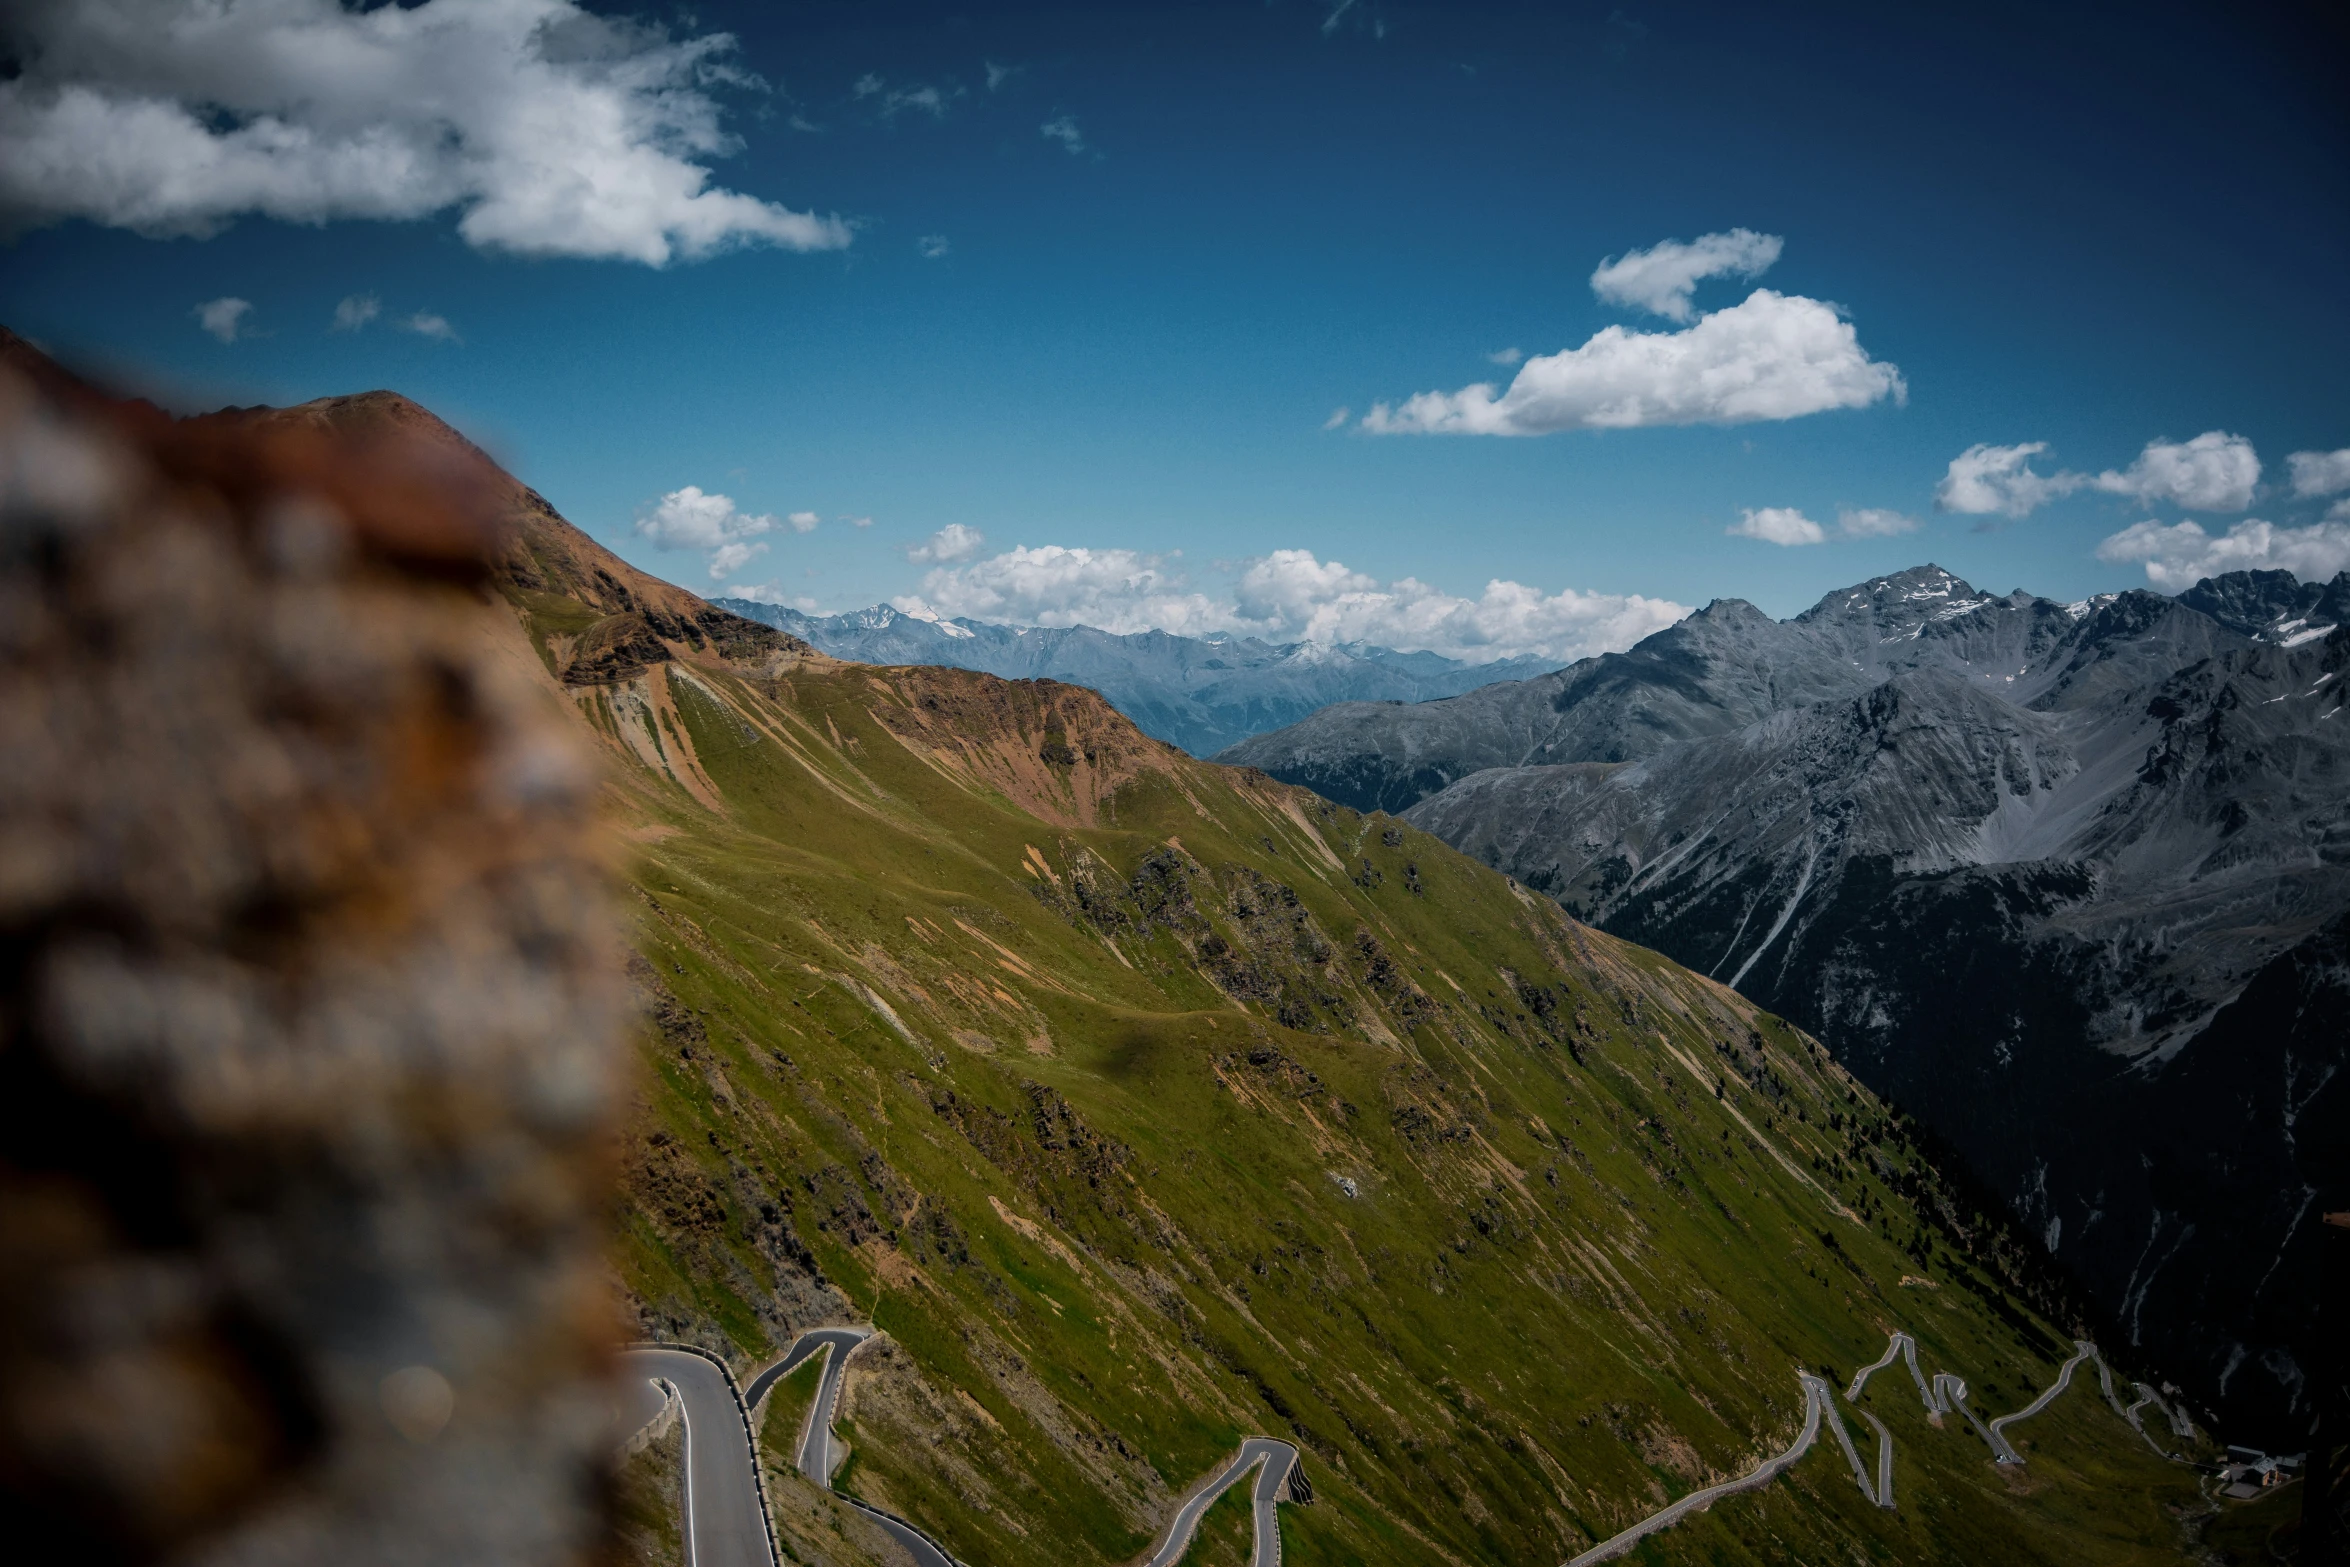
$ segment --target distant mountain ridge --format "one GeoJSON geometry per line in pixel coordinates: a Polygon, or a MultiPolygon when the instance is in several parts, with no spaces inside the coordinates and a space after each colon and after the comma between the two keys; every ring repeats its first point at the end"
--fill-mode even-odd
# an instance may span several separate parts
{"type": "Polygon", "coordinates": [[[1421,702],[1546,672],[1556,661],[1531,655],[1476,666],[1429,652],[1403,652],[1371,644],[1271,643],[1249,636],[1188,637],[1160,631],[1120,634],[1089,627],[1019,627],[970,619],[929,619],[883,605],[824,617],[742,598],[713,601],[737,615],[780,629],[835,657],[869,664],[953,666],[1012,678],[1049,678],[1096,689],[1147,733],[1201,757],[1339,702],[1421,702]]]}
{"type": "Polygon", "coordinates": [[[2199,1377],[2195,1390],[2244,1427],[2292,1438],[2314,1298],[2308,1202],[2350,1176],[2350,717],[2341,712],[2350,647],[2350,574],[2307,585],[2288,572],[2227,573],[2171,598],[2140,590],[2065,604],[2022,593],[1994,597],[1931,565],[1851,587],[1785,623],[1722,600],[1633,648],[1514,685],[1410,708],[1339,707],[1221,754],[1356,806],[1382,805],[1618,935],[1653,946],[1818,1032],[1861,1077],[1934,1125],[2146,1347],[2199,1377]]]}

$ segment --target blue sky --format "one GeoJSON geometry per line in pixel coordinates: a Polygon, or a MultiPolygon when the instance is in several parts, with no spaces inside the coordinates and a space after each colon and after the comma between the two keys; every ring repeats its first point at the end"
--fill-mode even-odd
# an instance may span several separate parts
{"type": "Polygon", "coordinates": [[[330,0],[236,0],[228,30],[157,53],[182,10],[155,0],[85,0],[13,21],[19,76],[0,85],[0,196],[23,230],[0,256],[0,322],[189,405],[279,402],[388,385],[443,413],[615,550],[685,585],[847,609],[892,597],[997,617],[1371,637],[1474,655],[1619,645],[1682,606],[1739,595],[1784,616],[1865,575],[1933,559],[1984,587],[2075,597],[2241,563],[2327,574],[2350,562],[2350,147],[2321,37],[2202,10],[1828,7],[1766,17],[1749,7],[1204,4],[1173,7],[702,6],[594,28],[560,0],[432,0],[343,54],[330,0]],[[1476,400],[1423,404],[1422,424],[1548,429],[1673,353],[1699,389],[1639,426],[1513,434],[1377,432],[1365,414],[1520,373],[1489,355],[1558,356],[1611,329],[1640,336],[1613,371],[1585,351],[1547,371],[1567,392],[1503,418],[1476,400]],[[544,208],[542,171],[577,172],[588,116],[615,106],[645,124],[592,151],[633,176],[700,169],[735,205],[670,197],[597,225],[544,208]],[[1591,277],[1603,260],[1739,230],[1779,243],[1768,269],[1700,278],[1679,320],[1671,290],[1601,299],[1591,277]],[[1710,369],[1743,374],[1797,328],[1826,357],[1756,403],[1707,404],[1710,369]],[[493,40],[510,34],[548,113],[517,129],[493,40]],[[1764,346],[1654,345],[1651,336],[1727,332],[1753,315],[1764,346]],[[266,157],[235,137],[265,117],[310,139],[266,157]],[[481,30],[453,69],[424,22],[481,30]],[[328,156],[390,141],[430,167],[328,156]],[[332,329],[345,299],[377,302],[355,330],[332,329]],[[370,94],[403,69],[431,90],[370,94]],[[748,557],[712,580],[721,541],[748,557]],[[176,133],[211,161],[172,161],[176,133]]]}

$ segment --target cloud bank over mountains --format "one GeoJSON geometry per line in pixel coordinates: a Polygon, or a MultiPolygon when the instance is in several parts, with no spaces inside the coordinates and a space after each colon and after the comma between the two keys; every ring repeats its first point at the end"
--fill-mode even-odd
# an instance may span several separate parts
{"type": "Polygon", "coordinates": [[[730,62],[735,40],[722,32],[679,39],[652,25],[594,15],[571,0],[438,0],[354,10],[330,0],[221,0],[199,7],[162,0],[24,0],[5,26],[21,72],[0,84],[0,222],[19,228],[76,217],[154,237],[211,235],[246,213],[313,225],[339,219],[416,220],[456,208],[459,233],[475,248],[528,255],[620,259],[658,266],[752,243],[822,251],[850,243],[847,224],[711,185],[710,160],[735,151],[716,94],[763,85],[730,62]]]}
{"type": "MultiPolygon", "coordinates": [[[[1505,391],[1486,381],[1451,392],[1425,391],[1396,404],[1376,403],[1360,425],[1376,434],[1540,435],[1569,430],[1773,421],[1906,399],[1907,387],[1897,366],[1870,358],[1842,311],[1819,300],[1758,287],[1738,304],[1700,316],[1678,332],[1636,332],[1619,325],[1604,328],[1578,347],[1526,359],[1505,391]]],[[[1758,276],[1778,259],[1782,239],[1738,228],[1686,243],[1670,241],[1602,263],[1590,280],[1600,299],[1690,322],[1695,286],[1709,276],[1758,276]]]]}
{"type": "Polygon", "coordinates": [[[2166,525],[2154,520],[2143,521],[2106,538],[2096,549],[2098,559],[2111,563],[2142,562],[2150,585],[2167,592],[2180,592],[2204,577],[2235,570],[2284,568],[2305,581],[2321,581],[2350,568],[2350,522],[2327,520],[2302,528],[2281,527],[2260,519],[2246,519],[2216,538],[2192,520],[2166,525]]]}
{"type": "MultiPolygon", "coordinates": [[[[2127,468],[2091,473],[2063,470],[2043,474],[2031,464],[2049,450],[2048,443],[1976,444],[1951,460],[1934,496],[1943,512],[2020,519],[2050,502],[2081,491],[2118,495],[2141,504],[2195,512],[2242,512],[2261,495],[2262,464],[2249,438],[2213,429],[2184,442],[2150,440],[2127,468]]],[[[2096,558],[2109,564],[2140,563],[2151,586],[2178,593],[2204,577],[2235,570],[2284,569],[2306,580],[2322,580],[2350,567],[2350,501],[2335,504],[2322,520],[2299,528],[2250,517],[2215,535],[2194,520],[2142,520],[2107,536],[2096,546],[2096,558]]],[[[2350,450],[2289,454],[2290,498],[2304,501],[2350,490],[2350,450]]]]}
{"type": "Polygon", "coordinates": [[[1134,550],[1027,545],[967,564],[937,566],[924,576],[918,592],[892,601],[908,614],[1057,627],[1085,625],[1120,634],[1157,630],[1192,636],[1225,632],[1259,636],[1275,642],[1368,643],[1480,662],[1531,653],[1565,660],[1621,649],[1689,614],[1689,607],[1654,597],[1563,591],[1551,593],[1496,578],[1475,599],[1449,594],[1410,577],[1386,583],[1303,549],[1276,550],[1218,574],[1228,578],[1215,592],[1193,585],[1176,555],[1148,555],[1134,550]]]}

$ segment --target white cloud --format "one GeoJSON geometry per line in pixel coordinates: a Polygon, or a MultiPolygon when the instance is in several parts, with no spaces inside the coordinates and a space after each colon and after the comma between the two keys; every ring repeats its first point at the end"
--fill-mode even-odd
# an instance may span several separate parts
{"type": "Polygon", "coordinates": [[[1534,653],[1564,662],[1596,652],[1619,650],[1688,614],[1686,607],[1660,599],[1565,590],[1551,595],[1517,582],[1494,580],[1475,599],[1448,594],[1410,577],[1387,583],[1302,550],[1278,550],[1243,564],[1222,594],[1195,589],[1174,558],[1131,550],[1028,546],[963,566],[930,570],[918,593],[894,601],[901,610],[1052,626],[1088,625],[1118,633],[1158,629],[1191,636],[1226,630],[1279,641],[1366,642],[1481,661],[1534,653]]]}
{"type": "Polygon", "coordinates": [[[2126,471],[2108,470],[2085,482],[2102,491],[2125,495],[2146,504],[2171,503],[2192,511],[2240,511],[2251,505],[2262,466],[2249,439],[2219,431],[2209,431],[2181,444],[2152,440],[2126,471]]]}
{"type": "Polygon", "coordinates": [[[2083,476],[2067,473],[2042,475],[2030,468],[2030,459],[2048,450],[2047,442],[2031,442],[2008,446],[1977,443],[1952,460],[1935,491],[1936,507],[1942,511],[1976,515],[1999,514],[2018,519],[2046,502],[2082,487],[2083,476]]]}
{"type": "Polygon", "coordinates": [[[1025,67],[1014,65],[1004,65],[991,61],[983,62],[985,72],[986,88],[991,93],[998,91],[1006,81],[1024,71],[1025,67]]]}
{"type": "Polygon", "coordinates": [[[1083,155],[1089,149],[1073,116],[1063,114],[1040,125],[1041,134],[1048,139],[1058,142],[1072,155],[1083,155]]]}
{"type": "Polygon", "coordinates": [[[1782,238],[1739,228],[1705,235],[1690,243],[1671,241],[1603,261],[1589,279],[1595,294],[1604,302],[1637,308],[1681,322],[1692,320],[1692,294],[1698,282],[1715,276],[1757,277],[1770,268],[1782,253],[1782,238]]]}
{"type": "Polygon", "coordinates": [[[238,297],[221,297],[199,304],[192,313],[203,330],[225,344],[234,343],[244,333],[244,322],[254,308],[251,302],[238,297]]]}
{"type": "Polygon", "coordinates": [[[1351,411],[1345,404],[1333,409],[1331,414],[1323,421],[1321,428],[1326,431],[1336,430],[1345,426],[1351,411]]]}
{"type": "Polygon", "coordinates": [[[345,219],[416,220],[456,208],[460,235],[477,248],[526,254],[633,260],[656,266],[750,243],[819,251],[849,244],[846,224],[710,185],[709,160],[737,149],[722,128],[718,89],[761,85],[727,61],[735,42],[725,33],[675,39],[654,26],[594,16],[574,0],[437,0],[360,9],[329,0],[23,0],[13,8],[20,75],[0,83],[0,210],[17,226],[77,218],[153,236],[209,236],[246,213],[309,224],[345,219]]]}
{"type": "Polygon", "coordinates": [[[402,329],[437,341],[458,342],[462,340],[453,325],[444,317],[432,312],[420,311],[399,322],[402,329]]]}
{"type": "Polygon", "coordinates": [[[1047,626],[1089,625],[1120,633],[1158,628],[1193,635],[1228,628],[1229,615],[1202,594],[1188,592],[1180,573],[1167,567],[1163,558],[1125,549],[1050,546],[1023,547],[968,565],[933,569],[923,578],[920,595],[892,600],[900,609],[951,618],[960,616],[1047,626]]]}
{"type": "Polygon", "coordinates": [[[810,615],[822,614],[819,600],[812,596],[791,593],[778,583],[769,582],[738,587],[729,591],[728,597],[749,600],[753,602],[786,606],[810,615]]]}
{"type": "Polygon", "coordinates": [[[861,529],[872,527],[874,520],[871,516],[844,517],[838,520],[850,521],[854,527],[861,529]]]}
{"type": "Polygon", "coordinates": [[[815,530],[821,524],[819,515],[811,511],[802,510],[789,513],[786,520],[794,532],[804,535],[815,530]]]}
{"type": "Polygon", "coordinates": [[[1724,530],[1727,535],[1752,539],[1780,546],[1807,546],[1825,543],[1826,534],[1821,525],[1794,508],[1742,509],[1741,520],[1724,530]]]}
{"type": "Polygon", "coordinates": [[[1738,305],[1705,316],[1677,333],[1639,333],[1609,326],[1578,348],[1527,360],[1505,394],[1484,382],[1453,393],[1422,392],[1396,407],[1378,403],[1363,420],[1364,428],[1381,433],[1540,434],[1563,430],[1779,420],[1907,397],[1898,367],[1870,359],[1853,328],[1831,305],[1759,288],[1738,305]]]}
{"type": "Polygon", "coordinates": [[[2293,494],[2298,497],[2318,497],[2350,489],[2350,448],[2328,452],[2307,451],[2292,453],[2287,459],[2292,478],[2293,494]]]}
{"type": "Polygon", "coordinates": [[[950,254],[951,244],[946,236],[938,234],[919,236],[916,242],[917,251],[925,259],[941,259],[950,254]]]}
{"type": "Polygon", "coordinates": [[[1900,536],[1917,531],[1920,525],[1918,521],[1896,510],[1881,508],[1840,509],[1837,525],[1839,532],[1847,538],[1870,538],[1900,536]]]}
{"type": "Polygon", "coordinates": [[[781,520],[770,514],[752,514],[742,511],[732,498],[688,485],[664,495],[655,505],[638,514],[634,530],[658,549],[707,551],[707,569],[713,581],[723,579],[769,548],[761,537],[787,525],[804,534],[816,524],[815,514],[803,512],[781,520]]]}
{"type": "Polygon", "coordinates": [[[1523,350],[1515,346],[1489,353],[1485,356],[1489,362],[1505,367],[1517,365],[1525,358],[1523,350]]]}
{"type": "Polygon", "coordinates": [[[708,562],[708,574],[713,581],[722,580],[768,548],[766,542],[750,542],[736,541],[723,544],[710,554],[708,562]]]}
{"type": "Polygon", "coordinates": [[[985,535],[978,530],[959,523],[950,523],[938,530],[927,543],[907,550],[907,559],[916,564],[946,564],[968,560],[978,555],[985,544],[985,535]]]}
{"type": "Polygon", "coordinates": [[[2232,526],[2225,535],[2213,537],[2192,520],[2166,525],[2153,520],[2143,521],[2105,538],[2096,549],[2097,558],[2110,563],[2143,562],[2149,581],[2158,588],[2175,593],[2210,575],[2244,569],[2286,569],[2306,581],[2324,580],[2350,567],[2350,522],[2329,520],[2301,528],[2278,527],[2260,519],[2247,519],[2232,526]]]}
{"type": "Polygon", "coordinates": [[[363,328],[380,314],[380,299],[373,294],[347,296],[339,302],[335,310],[330,330],[340,332],[357,331],[363,328]]]}

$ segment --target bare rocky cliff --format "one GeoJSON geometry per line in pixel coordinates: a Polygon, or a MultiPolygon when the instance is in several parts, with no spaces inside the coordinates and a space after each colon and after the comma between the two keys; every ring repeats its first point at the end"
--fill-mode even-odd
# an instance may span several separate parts
{"type": "Polygon", "coordinates": [[[594,816],[597,767],[493,596],[506,535],[486,475],[398,432],[238,418],[183,422],[91,394],[9,338],[0,375],[0,1173],[0,1508],[19,1547],[36,1539],[76,1561],[553,1563],[586,1558],[603,1538],[603,1356],[616,1335],[602,1257],[627,1016],[594,816]]]}

